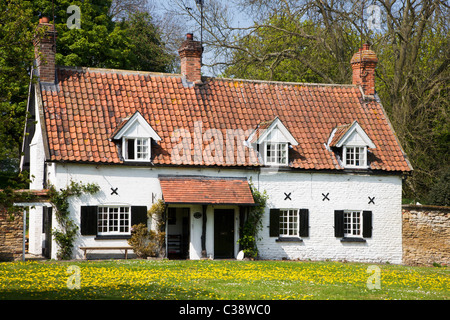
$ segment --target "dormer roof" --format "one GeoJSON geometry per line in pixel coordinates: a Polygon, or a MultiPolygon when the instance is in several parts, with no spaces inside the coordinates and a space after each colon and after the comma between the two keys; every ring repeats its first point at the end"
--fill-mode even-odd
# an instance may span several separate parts
{"type": "Polygon", "coordinates": [[[111,136],[111,140],[117,140],[123,137],[134,137],[151,138],[156,141],[160,141],[161,138],[151,126],[144,118],[138,110],[133,115],[122,119],[122,120],[116,128],[111,136]]]}
{"type": "Polygon", "coordinates": [[[377,148],[373,142],[367,134],[362,128],[356,120],[351,123],[338,126],[334,128],[330,135],[328,142],[328,147],[341,147],[345,145],[360,146],[366,146],[370,148],[377,148]]]}
{"type": "Polygon", "coordinates": [[[294,146],[298,146],[298,143],[291,133],[277,116],[272,120],[260,122],[257,127],[250,135],[247,142],[259,144],[266,141],[276,142],[280,142],[289,143],[294,146]]]}

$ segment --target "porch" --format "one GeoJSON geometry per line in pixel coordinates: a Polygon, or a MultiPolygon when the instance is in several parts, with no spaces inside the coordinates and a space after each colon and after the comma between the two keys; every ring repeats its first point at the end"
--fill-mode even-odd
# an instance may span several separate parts
{"type": "Polygon", "coordinates": [[[252,193],[246,178],[233,178],[194,176],[160,176],[159,178],[164,200],[167,206],[166,241],[166,251],[169,259],[199,259],[203,258],[220,259],[226,259],[235,258],[239,250],[238,241],[240,237],[240,226],[244,222],[248,208],[254,204],[252,193]]]}

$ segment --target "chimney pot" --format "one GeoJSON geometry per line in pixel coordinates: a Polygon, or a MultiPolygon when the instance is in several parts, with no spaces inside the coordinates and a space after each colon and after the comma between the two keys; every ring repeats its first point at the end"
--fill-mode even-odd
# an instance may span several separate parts
{"type": "Polygon", "coordinates": [[[189,40],[193,40],[193,33],[187,33],[186,35],[186,39],[189,40]]]}

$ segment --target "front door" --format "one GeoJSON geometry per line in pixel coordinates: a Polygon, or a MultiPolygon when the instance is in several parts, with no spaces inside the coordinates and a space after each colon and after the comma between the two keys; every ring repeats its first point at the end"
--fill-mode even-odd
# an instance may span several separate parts
{"type": "Polygon", "coordinates": [[[222,259],[229,258],[234,258],[234,209],[214,209],[214,258],[222,259]]]}

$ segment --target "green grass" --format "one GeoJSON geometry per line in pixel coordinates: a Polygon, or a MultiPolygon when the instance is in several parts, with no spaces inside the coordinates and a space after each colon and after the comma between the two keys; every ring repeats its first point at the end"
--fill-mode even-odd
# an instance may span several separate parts
{"type": "Polygon", "coordinates": [[[380,289],[369,289],[366,282],[375,275],[367,271],[370,264],[354,263],[278,261],[183,261],[117,260],[113,261],[28,262],[0,263],[0,299],[157,299],[212,299],[263,299],[305,299],[309,300],[318,299],[441,299],[449,300],[450,296],[450,270],[445,267],[412,267],[393,265],[376,265],[380,272],[380,289]],[[76,277],[72,265],[79,274],[79,288],[74,280],[76,277]]]}

